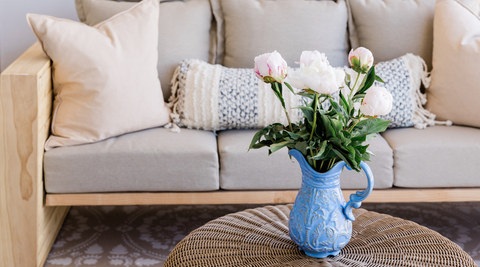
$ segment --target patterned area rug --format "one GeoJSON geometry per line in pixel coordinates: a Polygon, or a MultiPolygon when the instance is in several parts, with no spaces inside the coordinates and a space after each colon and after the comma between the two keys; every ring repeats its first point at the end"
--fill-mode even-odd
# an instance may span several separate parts
{"type": "MultiPolygon", "coordinates": [[[[95,266],[99,267],[114,266],[162,266],[168,255],[175,245],[193,230],[203,225],[209,221],[227,214],[264,205],[216,205],[176,206],[113,206],[91,207],[72,207],[56,241],[48,257],[45,267],[64,266],[95,266]]],[[[398,217],[416,222],[438,232],[456,243],[468,253],[476,262],[480,265],[480,203],[419,203],[397,204],[377,204],[365,203],[362,208],[398,217]]]]}

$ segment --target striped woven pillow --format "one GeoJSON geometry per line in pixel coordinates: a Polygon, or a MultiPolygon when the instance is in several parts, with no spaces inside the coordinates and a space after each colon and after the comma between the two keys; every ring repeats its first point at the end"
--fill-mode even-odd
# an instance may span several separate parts
{"type": "MultiPolygon", "coordinates": [[[[182,127],[207,130],[248,129],[263,128],[270,124],[277,122],[284,124],[288,124],[281,104],[272,92],[271,87],[258,79],[252,69],[243,69],[229,68],[218,65],[214,65],[195,59],[189,59],[181,62],[172,79],[172,95],[168,101],[173,110],[172,118],[174,123],[182,127]]],[[[298,122],[303,116],[299,109],[293,109],[301,104],[301,98],[287,90],[283,91],[286,107],[293,122],[298,122]]]]}

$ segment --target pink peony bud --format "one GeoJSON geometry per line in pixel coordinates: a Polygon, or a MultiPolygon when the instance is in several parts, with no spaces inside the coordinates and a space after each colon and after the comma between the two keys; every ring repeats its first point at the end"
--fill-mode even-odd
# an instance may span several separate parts
{"type": "Polygon", "coordinates": [[[349,54],[349,64],[351,65],[352,69],[356,71],[356,72],[363,73],[363,74],[367,73],[372,66],[374,61],[374,59],[373,55],[371,51],[363,47],[360,47],[354,50],[352,49],[349,54]]]}
{"type": "Polygon", "coordinates": [[[254,58],[255,66],[254,71],[259,79],[260,79],[266,83],[272,83],[277,82],[282,83],[287,76],[287,63],[277,51],[270,53],[266,53],[258,56],[254,58]]]}
{"type": "Polygon", "coordinates": [[[373,86],[367,90],[367,92],[362,104],[360,110],[364,115],[371,116],[385,115],[389,113],[392,109],[393,99],[392,95],[388,91],[388,90],[383,87],[379,87],[373,86]]]}

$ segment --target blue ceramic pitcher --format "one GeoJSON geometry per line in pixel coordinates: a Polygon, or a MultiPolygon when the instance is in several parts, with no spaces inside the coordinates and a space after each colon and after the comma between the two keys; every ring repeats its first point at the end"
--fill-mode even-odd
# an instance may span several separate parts
{"type": "Polygon", "coordinates": [[[289,150],[290,155],[296,158],[300,165],[302,172],[302,185],[297,196],[292,210],[290,214],[289,225],[289,231],[291,239],[308,255],[313,257],[322,258],[339,254],[340,250],[349,242],[352,232],[352,223],[355,219],[351,208],[359,208],[363,200],[370,195],[374,185],[373,176],[371,170],[367,164],[362,161],[360,165],[366,174],[368,181],[367,189],[363,191],[358,191],[354,194],[350,195],[350,201],[346,203],[340,188],[340,175],[344,166],[351,170],[346,163],[342,161],[337,163],[332,169],[325,173],[318,173],[310,166],[302,154],[297,150],[289,150]]]}

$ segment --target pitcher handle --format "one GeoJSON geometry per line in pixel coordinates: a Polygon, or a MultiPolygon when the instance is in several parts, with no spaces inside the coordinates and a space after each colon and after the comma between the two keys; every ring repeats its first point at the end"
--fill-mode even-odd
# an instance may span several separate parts
{"type": "MultiPolygon", "coordinates": [[[[366,174],[368,183],[367,188],[363,191],[358,191],[355,193],[350,195],[350,201],[348,202],[343,210],[344,214],[347,218],[348,219],[352,221],[356,221],[352,211],[353,208],[359,208],[361,205],[361,201],[365,200],[370,194],[372,192],[374,183],[374,178],[372,172],[370,168],[367,164],[362,161],[360,164],[360,166],[366,174]]],[[[347,169],[351,170],[351,168],[347,165],[346,164],[347,169]]]]}

